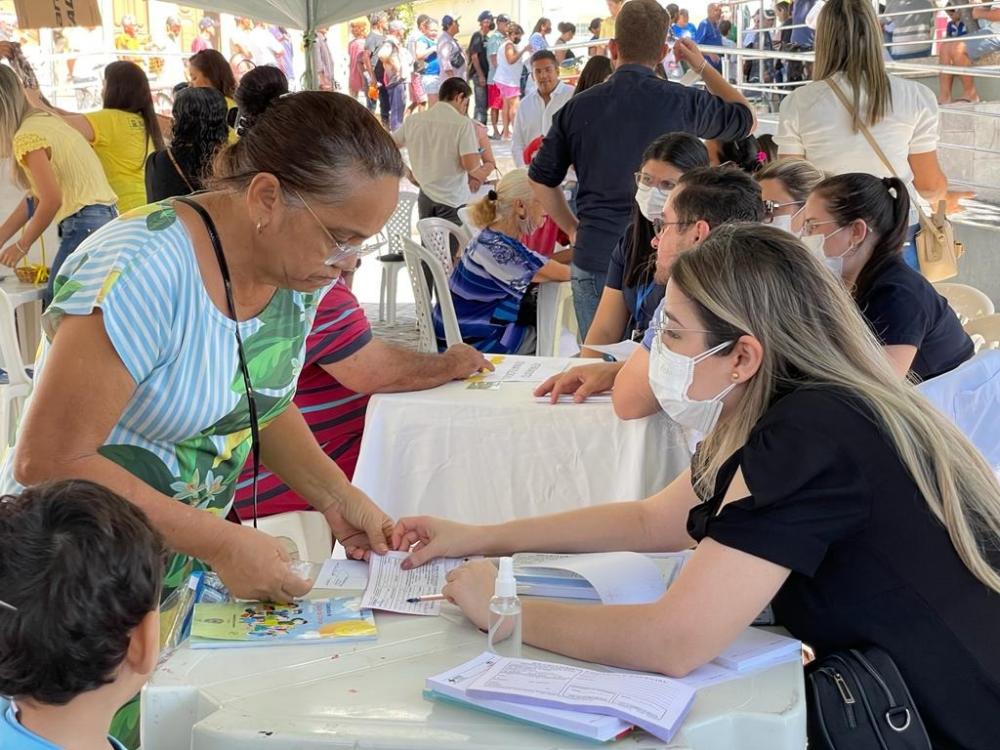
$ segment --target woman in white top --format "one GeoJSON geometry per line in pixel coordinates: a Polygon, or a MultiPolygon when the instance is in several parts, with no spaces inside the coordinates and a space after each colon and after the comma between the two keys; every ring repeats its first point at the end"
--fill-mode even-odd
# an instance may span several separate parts
{"type": "MultiPolygon", "coordinates": [[[[872,4],[866,0],[829,0],[819,15],[816,37],[816,54],[813,82],[795,90],[781,104],[776,141],[781,158],[806,159],[819,169],[832,174],[866,172],[881,177],[893,176],[866,140],[862,128],[867,126],[881,147],[899,178],[932,205],[947,199],[950,209],[957,210],[957,200],[972,194],[948,192],[948,183],[937,158],[938,108],[934,93],[924,85],[886,74],[882,51],[882,34],[872,4]],[[837,84],[854,107],[854,113],[848,112],[830,85],[837,84]]],[[[913,239],[918,228],[916,211],[911,211],[910,228],[903,256],[912,267],[917,265],[913,239]]]]}
{"type": "Polygon", "coordinates": [[[525,56],[532,54],[530,45],[519,48],[524,33],[523,28],[512,22],[508,28],[507,39],[503,42],[497,55],[497,68],[494,81],[503,98],[503,117],[504,125],[502,137],[505,141],[510,138],[520,99],[520,85],[525,56]]]}

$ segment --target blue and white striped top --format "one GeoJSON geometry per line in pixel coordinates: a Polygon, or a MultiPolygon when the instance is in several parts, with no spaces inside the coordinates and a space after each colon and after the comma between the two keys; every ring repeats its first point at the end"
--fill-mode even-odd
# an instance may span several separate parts
{"type": "MultiPolygon", "coordinates": [[[[238,477],[250,451],[249,413],[243,378],[239,370],[234,322],[222,313],[207,294],[189,234],[169,202],[141,207],[104,226],[87,240],[66,260],[56,281],[54,300],[42,319],[46,340],[35,374],[36,383],[44,379],[49,345],[65,315],[89,315],[99,308],[110,341],[135,383],[135,390],[100,453],[167,496],[220,516],[228,513],[238,477]]],[[[262,427],[290,404],[304,357],[305,340],[324,292],[304,293],[279,288],[259,317],[239,323],[262,427]]],[[[177,555],[168,568],[165,590],[184,583],[192,561],[177,555]]],[[[0,470],[0,492],[17,492],[19,488],[11,473],[16,444],[0,470]]]]}

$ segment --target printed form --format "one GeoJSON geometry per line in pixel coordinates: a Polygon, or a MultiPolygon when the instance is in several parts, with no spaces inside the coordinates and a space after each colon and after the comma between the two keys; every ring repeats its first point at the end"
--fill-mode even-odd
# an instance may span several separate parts
{"type": "Polygon", "coordinates": [[[447,573],[474,558],[438,559],[411,570],[403,570],[401,564],[410,554],[400,551],[391,551],[383,555],[372,554],[369,563],[369,580],[361,604],[362,608],[408,614],[435,616],[440,614],[441,600],[407,603],[407,599],[430,595],[439,594],[444,586],[447,573]]]}
{"type": "Polygon", "coordinates": [[[670,741],[694,700],[695,689],[676,680],[659,676],[631,673],[601,672],[560,664],[521,659],[501,659],[487,672],[466,687],[469,697],[506,700],[526,704],[568,709],[613,716],[632,722],[664,741],[670,741]]]}

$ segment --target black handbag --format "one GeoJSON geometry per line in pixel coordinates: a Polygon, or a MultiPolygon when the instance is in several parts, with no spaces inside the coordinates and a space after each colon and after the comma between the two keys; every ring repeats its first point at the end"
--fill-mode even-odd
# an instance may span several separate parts
{"type": "Polygon", "coordinates": [[[461,70],[466,64],[466,59],[461,50],[459,49],[452,54],[450,58],[450,62],[452,70],[461,70]]]}
{"type": "Polygon", "coordinates": [[[827,750],[934,750],[916,706],[898,669],[889,655],[876,646],[833,653],[811,664],[807,670],[808,696],[808,732],[810,749],[827,750]]]}

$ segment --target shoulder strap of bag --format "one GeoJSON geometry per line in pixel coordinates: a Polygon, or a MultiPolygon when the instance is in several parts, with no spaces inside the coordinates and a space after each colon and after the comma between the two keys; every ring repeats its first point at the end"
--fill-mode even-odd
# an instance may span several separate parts
{"type": "MultiPolygon", "coordinates": [[[[877,142],[863,119],[858,116],[854,107],[836,81],[828,77],[825,81],[852,117],[857,120],[861,132],[875,153],[893,176],[899,180],[899,176],[894,167],[877,142]]],[[[932,231],[936,234],[941,231],[926,213],[920,203],[914,200],[913,203],[918,213],[920,223],[924,228],[932,231]]]]}

